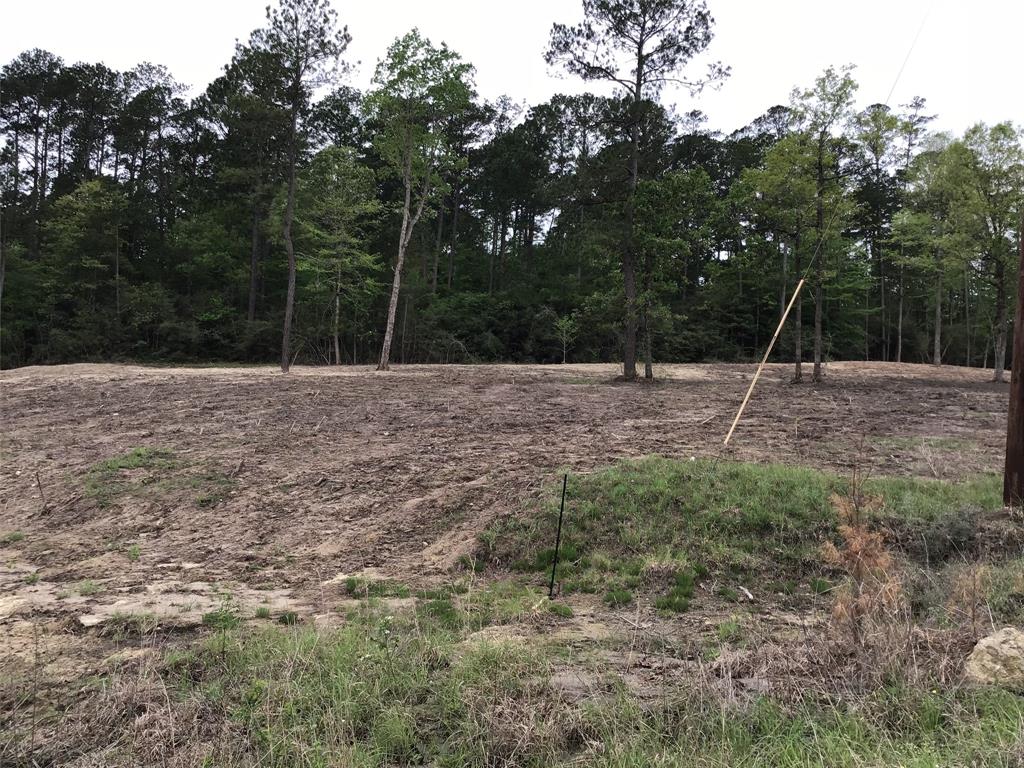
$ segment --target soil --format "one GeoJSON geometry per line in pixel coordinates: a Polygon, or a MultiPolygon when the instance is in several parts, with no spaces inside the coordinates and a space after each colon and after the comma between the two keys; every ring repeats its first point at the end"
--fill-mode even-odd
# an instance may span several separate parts
{"type": "Polygon", "coordinates": [[[391,579],[413,585],[447,578],[460,556],[474,549],[477,534],[496,516],[518,512],[554,487],[559,471],[586,472],[622,458],[653,454],[780,462],[846,472],[858,461],[877,475],[915,475],[948,479],[1001,470],[1008,390],[985,370],[895,364],[834,363],[822,384],[791,384],[791,366],[768,366],[728,450],[721,444],[755,369],[748,365],[660,365],[655,383],[621,383],[614,365],[512,366],[410,366],[379,374],[367,368],[295,368],[287,377],[269,368],[152,368],[136,366],[88,365],[25,368],[2,373],[2,445],[0,482],[0,566],[0,675],[20,675],[30,663],[52,680],[79,678],[112,651],[102,625],[118,615],[152,614],[168,634],[193,625],[227,601],[251,615],[259,605],[329,622],[349,574],[391,579]],[[97,464],[140,447],[169,451],[170,466],[123,471],[130,490],[99,499],[87,480],[97,464]]]}

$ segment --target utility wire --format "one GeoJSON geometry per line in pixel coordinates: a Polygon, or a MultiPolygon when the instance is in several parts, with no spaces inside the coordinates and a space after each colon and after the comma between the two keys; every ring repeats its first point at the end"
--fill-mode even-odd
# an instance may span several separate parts
{"type": "MultiPolygon", "coordinates": [[[[887,107],[921,36],[933,9],[935,0],[932,0],[928,7],[903,60],[885,101],[887,107]]],[[[813,253],[798,283],[798,291],[800,286],[807,278],[811,269],[815,264],[821,253],[823,245],[838,214],[839,206],[833,206],[833,210],[817,242],[813,253]]],[[[751,394],[764,362],[761,363],[747,396],[747,400],[751,394]]],[[[716,454],[711,471],[716,467],[721,457],[721,448],[716,454]]],[[[730,438],[738,423],[739,414],[729,432],[730,438]]],[[[740,409],[740,414],[746,404],[746,398],[740,409]]]]}

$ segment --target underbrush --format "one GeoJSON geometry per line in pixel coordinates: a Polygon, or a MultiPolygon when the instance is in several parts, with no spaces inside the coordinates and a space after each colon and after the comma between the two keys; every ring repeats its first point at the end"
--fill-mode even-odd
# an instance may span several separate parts
{"type": "MultiPolygon", "coordinates": [[[[60,731],[92,759],[100,754],[104,765],[156,764],[173,756],[177,764],[319,768],[330,766],[481,766],[749,766],[766,768],[907,765],[1013,766],[1021,756],[1022,700],[1006,692],[889,684],[855,700],[823,695],[788,704],[766,695],[728,701],[707,684],[665,686],[657,696],[640,695],[594,657],[551,640],[534,642],[477,631],[491,619],[502,621],[534,614],[543,597],[515,585],[498,585],[463,595],[420,599],[416,608],[393,613],[377,598],[366,599],[338,629],[320,630],[304,626],[222,630],[196,646],[166,654],[155,666],[111,676],[60,731]],[[591,695],[567,699],[551,680],[566,669],[597,681],[591,695]],[[428,606],[441,599],[448,601],[443,612],[428,606]]],[[[730,637],[738,630],[731,626],[717,631],[730,637]]]]}
{"type": "MultiPolygon", "coordinates": [[[[482,580],[474,568],[450,584],[416,589],[394,581],[345,580],[328,629],[290,613],[290,621],[247,623],[230,604],[203,616],[205,638],[161,653],[154,661],[119,669],[92,685],[51,730],[36,763],[121,766],[151,764],[325,768],[329,766],[532,766],[758,768],[913,766],[1017,766],[1024,764],[1024,699],[1007,691],[962,687],[961,663],[977,637],[995,625],[1024,621],[1024,562],[1012,536],[992,536],[1005,521],[996,481],[985,476],[956,485],[918,480],[853,481],[805,469],[649,458],[572,479],[557,576],[564,594],[594,593],[550,602],[539,584],[551,570],[557,508],[545,508],[535,517],[503,519],[482,533],[478,557],[490,576],[482,580]],[[748,604],[691,617],[678,616],[704,601],[742,601],[748,604]]],[[[149,642],[152,621],[143,616],[117,625],[126,642],[149,642]]]]}
{"type": "MultiPolygon", "coordinates": [[[[838,538],[838,520],[829,498],[848,492],[848,479],[798,467],[711,461],[680,461],[653,457],[620,463],[596,473],[571,477],[557,576],[564,593],[582,592],[595,593],[653,591],[667,610],[686,610],[696,583],[727,597],[745,590],[761,595],[792,596],[799,593],[808,598],[828,592],[829,578],[836,573],[821,558],[822,544],[838,538]]],[[[982,476],[959,483],[897,478],[868,479],[863,489],[883,500],[870,523],[896,542],[912,563],[928,566],[974,555],[979,550],[979,516],[1002,510],[1000,484],[995,476],[982,476]]],[[[477,561],[519,572],[551,572],[557,511],[552,502],[535,517],[503,517],[482,534],[477,561]]]]}

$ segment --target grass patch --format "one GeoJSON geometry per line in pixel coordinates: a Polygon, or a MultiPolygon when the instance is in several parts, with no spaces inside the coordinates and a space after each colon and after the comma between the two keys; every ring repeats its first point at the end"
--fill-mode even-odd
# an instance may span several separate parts
{"type": "Polygon", "coordinates": [[[380,580],[376,581],[360,577],[353,576],[345,579],[343,586],[343,592],[355,598],[368,598],[372,597],[381,598],[406,598],[411,595],[411,591],[407,586],[387,580],[380,580]]]}
{"type": "Polygon", "coordinates": [[[833,589],[833,584],[827,579],[818,577],[810,578],[809,585],[812,592],[819,595],[826,594],[833,589]]]}
{"type": "Polygon", "coordinates": [[[551,613],[563,618],[572,618],[574,614],[572,608],[566,604],[550,601],[548,604],[548,611],[551,613]]]}
{"type": "Polygon", "coordinates": [[[606,592],[603,599],[606,604],[613,608],[627,605],[633,602],[633,594],[628,590],[620,588],[615,588],[606,592]]]}
{"type": "MultiPolygon", "coordinates": [[[[778,768],[893,765],[1013,765],[1011,757],[1020,746],[1024,706],[1018,697],[1001,691],[897,687],[881,689],[859,700],[786,705],[766,697],[744,704],[719,704],[714,696],[694,695],[688,684],[663,690],[656,701],[640,701],[605,671],[598,675],[616,695],[568,703],[547,682],[563,658],[540,646],[465,639],[475,623],[472,604],[457,598],[426,600],[427,610],[393,615],[367,608],[337,630],[267,628],[261,631],[229,630],[225,639],[211,638],[194,652],[169,654],[162,675],[174,699],[200,706],[208,722],[222,723],[232,736],[206,745],[206,762],[226,766],[263,764],[288,767],[430,765],[441,767],[528,766],[682,766],[778,768]]],[[[740,621],[731,619],[717,628],[723,643],[741,638],[740,621]]]]}
{"type": "Polygon", "coordinates": [[[86,597],[95,595],[104,591],[104,587],[91,579],[87,579],[79,583],[75,588],[79,595],[86,597]]]}
{"type": "MultiPolygon", "coordinates": [[[[571,477],[557,576],[566,592],[634,591],[648,582],[650,571],[710,573],[741,584],[791,584],[829,574],[819,558],[822,543],[837,536],[837,520],[829,502],[830,494],[847,490],[846,478],[798,467],[710,461],[680,461],[651,457],[622,463],[592,474],[571,477]]],[[[885,500],[877,524],[900,532],[896,539],[907,543],[911,556],[918,556],[910,542],[929,539],[929,554],[957,551],[967,536],[957,521],[973,518],[975,512],[1001,509],[1001,484],[996,476],[982,476],[958,484],[923,479],[881,478],[868,481],[864,490],[885,500]]],[[[482,539],[480,558],[532,573],[550,570],[554,553],[550,546],[558,519],[554,499],[541,513],[528,519],[506,518],[496,522],[482,539]]],[[[673,584],[660,601],[666,610],[685,610],[693,591],[673,584]]]]}
{"type": "Polygon", "coordinates": [[[91,498],[101,507],[107,507],[124,497],[160,496],[185,490],[192,491],[196,505],[203,507],[215,506],[228,496],[234,485],[234,480],[222,473],[192,466],[176,457],[171,451],[162,448],[138,447],[124,454],[94,464],[85,473],[84,488],[86,496],[91,498]]]}
{"type": "Polygon", "coordinates": [[[697,577],[692,571],[683,569],[677,572],[674,578],[673,586],[667,594],[656,599],[655,604],[659,610],[680,613],[687,611],[694,593],[697,577]]]}
{"type": "Polygon", "coordinates": [[[241,620],[236,611],[229,607],[223,607],[207,613],[202,616],[202,624],[216,630],[229,630],[237,628],[240,624],[241,620]]]}
{"type": "Polygon", "coordinates": [[[0,545],[8,545],[20,542],[25,539],[25,534],[20,531],[13,531],[0,538],[0,545]]]}

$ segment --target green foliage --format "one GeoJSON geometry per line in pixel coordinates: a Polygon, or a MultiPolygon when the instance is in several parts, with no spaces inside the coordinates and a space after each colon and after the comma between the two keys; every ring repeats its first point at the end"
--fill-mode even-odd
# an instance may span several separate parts
{"type": "Polygon", "coordinates": [[[91,579],[87,579],[79,583],[76,588],[77,592],[82,596],[92,596],[100,593],[104,591],[104,587],[91,579]]]}
{"type": "MultiPolygon", "coordinates": [[[[633,259],[638,317],[656,361],[747,360],[758,358],[796,281],[811,265],[824,290],[822,350],[825,358],[920,361],[935,358],[974,365],[1005,359],[1024,184],[1021,129],[1011,123],[972,126],[960,136],[930,135],[923,98],[899,110],[876,104],[858,110],[851,68],[829,68],[791,98],[728,136],[709,133],[699,112],[675,115],[658,102],[664,82],[679,77],[699,88],[720,81],[728,70],[715,62],[703,77],[685,73],[712,42],[714,23],[701,2],[585,2],[581,23],[554,25],[545,58],[587,81],[605,81],[613,96],[558,94],[527,109],[506,97],[489,104],[474,93],[472,65],[414,29],[388,46],[365,95],[339,83],[349,37],[327,0],[282,0],[268,9],[266,23],[238,45],[223,74],[193,99],[165,68],[147,63],[119,72],[100,64],[71,64],[37,48],[15,56],[0,73],[0,200],[4,215],[2,366],[94,360],[266,362],[278,351],[289,282],[283,220],[293,197],[295,252],[294,354],[301,363],[365,362],[376,357],[389,315],[403,362],[609,362],[622,356],[626,245],[633,259]],[[396,276],[404,283],[393,313],[385,288],[396,276]],[[395,275],[390,271],[397,241],[409,262],[395,275]]],[[[807,290],[776,349],[779,359],[793,358],[796,331],[810,331],[814,290],[807,290]]]]}
{"type": "Polygon", "coordinates": [[[207,613],[202,616],[202,624],[216,630],[226,630],[236,628],[242,622],[237,613],[230,607],[223,607],[207,613]]]}
{"type": "Polygon", "coordinates": [[[667,594],[656,598],[655,606],[660,610],[678,613],[686,612],[689,608],[697,580],[695,573],[687,569],[681,569],[674,575],[672,587],[667,594]]]}

